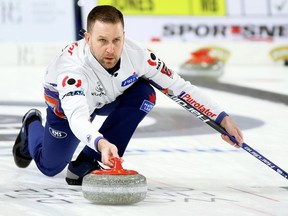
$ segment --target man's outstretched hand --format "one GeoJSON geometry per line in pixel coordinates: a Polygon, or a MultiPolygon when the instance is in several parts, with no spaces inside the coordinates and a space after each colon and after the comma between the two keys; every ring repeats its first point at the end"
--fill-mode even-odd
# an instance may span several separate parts
{"type": "MultiPolygon", "coordinates": [[[[234,123],[231,117],[227,116],[223,118],[220,125],[231,135],[236,139],[239,144],[241,144],[245,141],[243,141],[243,136],[241,131],[238,126],[234,123]]],[[[241,147],[238,145],[234,145],[236,144],[232,142],[229,137],[223,134],[221,136],[223,140],[227,142],[237,148],[241,147]]]]}
{"type": "Polygon", "coordinates": [[[114,163],[114,161],[110,158],[117,157],[115,158],[120,158],[121,162],[121,163],[123,162],[122,158],[119,157],[118,152],[118,150],[116,146],[108,141],[109,140],[104,139],[100,139],[98,142],[98,151],[101,152],[101,160],[104,165],[111,167],[113,167],[114,163]]]}

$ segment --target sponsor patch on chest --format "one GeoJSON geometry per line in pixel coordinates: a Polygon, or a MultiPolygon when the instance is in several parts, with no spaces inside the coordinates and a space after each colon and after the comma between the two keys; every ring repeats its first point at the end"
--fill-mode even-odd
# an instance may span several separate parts
{"type": "Polygon", "coordinates": [[[137,81],[138,80],[138,76],[135,71],[133,74],[123,81],[122,80],[121,86],[123,87],[131,84],[137,81]]]}
{"type": "Polygon", "coordinates": [[[94,91],[91,92],[91,95],[94,96],[100,96],[100,97],[106,94],[104,89],[101,83],[98,81],[97,84],[97,86],[96,86],[94,91]]]}

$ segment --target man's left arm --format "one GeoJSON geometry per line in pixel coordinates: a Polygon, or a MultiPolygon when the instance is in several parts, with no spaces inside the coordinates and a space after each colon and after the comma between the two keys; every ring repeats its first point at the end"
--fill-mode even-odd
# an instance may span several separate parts
{"type": "MultiPolygon", "coordinates": [[[[168,68],[164,62],[157,58],[155,54],[149,51],[146,59],[144,63],[146,68],[146,72],[143,77],[145,77],[158,85],[163,89],[167,89],[174,95],[176,95],[191,105],[211,119],[215,121],[219,124],[230,134],[236,138],[239,143],[243,143],[243,137],[241,131],[237,125],[233,121],[231,117],[220,107],[216,101],[211,98],[207,96],[196,86],[185,80],[175,72],[168,68]]],[[[222,134],[222,139],[231,144],[235,144],[226,136],[222,134]]]]}

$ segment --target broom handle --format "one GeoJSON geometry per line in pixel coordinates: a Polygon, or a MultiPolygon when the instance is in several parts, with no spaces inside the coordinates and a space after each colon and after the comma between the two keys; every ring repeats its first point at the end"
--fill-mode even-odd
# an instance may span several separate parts
{"type": "Polygon", "coordinates": [[[149,83],[157,89],[159,90],[172,100],[192,114],[203,122],[207,124],[220,133],[225,135],[229,137],[231,141],[239,146],[247,152],[256,158],[275,171],[287,179],[288,179],[288,173],[275,164],[264,156],[248,145],[249,144],[243,143],[241,144],[231,135],[222,127],[214,121],[204,114],[195,108],[181,97],[169,94],[167,89],[162,88],[151,80],[148,80],[149,83]]]}

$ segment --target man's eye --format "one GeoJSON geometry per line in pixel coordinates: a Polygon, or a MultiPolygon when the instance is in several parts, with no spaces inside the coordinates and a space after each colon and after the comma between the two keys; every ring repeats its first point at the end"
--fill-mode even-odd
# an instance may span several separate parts
{"type": "Polygon", "coordinates": [[[122,40],[118,39],[114,39],[113,41],[114,43],[118,43],[122,40]]]}

